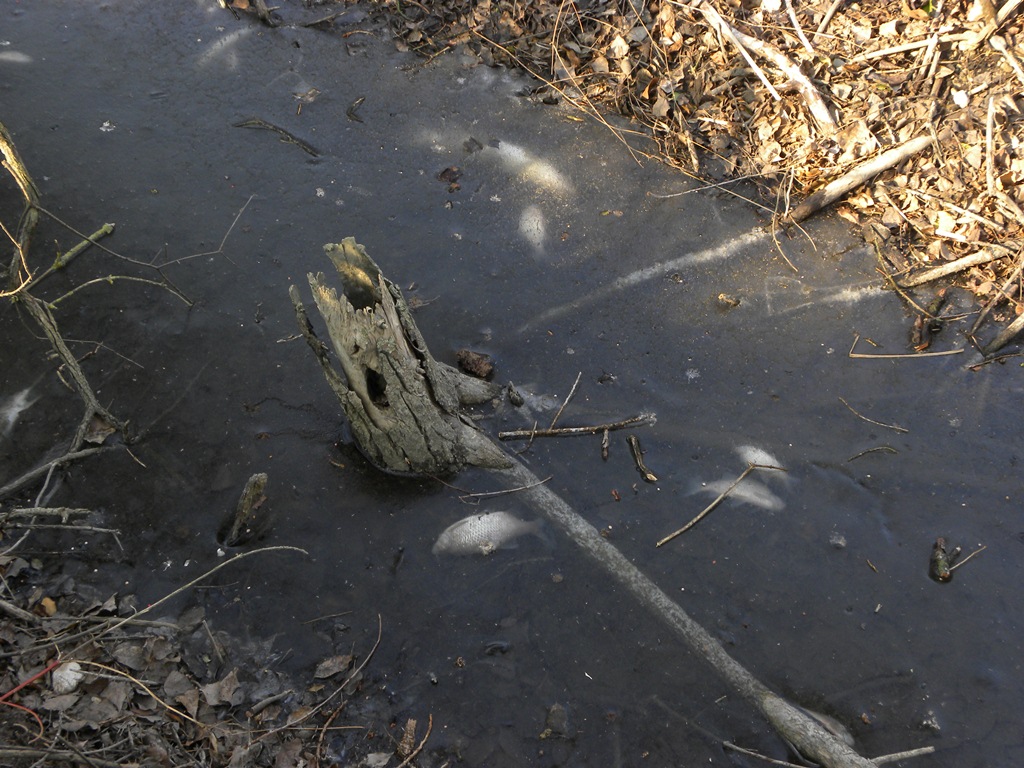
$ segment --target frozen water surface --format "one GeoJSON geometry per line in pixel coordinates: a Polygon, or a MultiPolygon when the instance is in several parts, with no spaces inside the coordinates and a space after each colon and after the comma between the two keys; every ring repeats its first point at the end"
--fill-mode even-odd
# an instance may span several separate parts
{"type": "MultiPolygon", "coordinates": [[[[846,724],[867,756],[932,744],[943,754],[919,763],[979,766],[1020,764],[1022,594],[1017,581],[1024,537],[1019,476],[1021,373],[1015,364],[970,371],[971,353],[917,360],[852,359],[846,355],[857,333],[889,352],[906,352],[908,322],[896,297],[879,289],[871,254],[827,219],[810,224],[810,238],[780,239],[797,274],[779,256],[766,220],[733,198],[706,193],[655,197],[687,189],[682,177],[653,161],[638,163],[609,131],[567,109],[523,98],[524,76],[469,67],[454,53],[428,62],[400,53],[356,8],[335,31],[261,27],[209,3],[51,3],[7,3],[0,60],[0,111],[52,212],[86,232],[116,221],[108,246],[142,261],[173,262],[163,271],[195,304],[190,309],[165,291],[139,284],[97,285],[60,305],[58,322],[83,355],[102,342],[88,362],[102,401],[148,433],[132,452],[98,457],[70,471],[48,503],[95,507],[128,535],[107,568],[67,558],[68,573],[152,600],[219,561],[215,531],[251,473],[266,471],[273,524],[262,543],[305,547],[311,556],[251,558],[197,596],[218,628],[273,640],[286,668],[304,670],[338,648],[368,650],[383,619],[383,641],[369,668],[394,718],[434,716],[433,746],[457,748],[468,766],[732,764],[716,742],[682,721],[782,759],[787,752],[758,717],[563,539],[551,550],[531,539],[485,558],[436,558],[430,546],[447,526],[468,514],[506,508],[527,517],[513,496],[469,508],[449,486],[380,476],[335,442],[343,436],[338,407],[295,329],[287,288],[328,267],[320,246],[353,234],[394,281],[425,302],[416,318],[437,358],[451,362],[461,346],[493,354],[500,379],[529,384],[530,403],[561,402],[580,371],[581,386],[560,422],[580,425],[656,411],[657,425],[637,430],[658,484],[642,483],[619,432],[604,463],[596,439],[537,441],[524,457],[531,467],[771,687],[846,724]],[[753,446],[785,463],[788,483],[771,483],[781,509],[726,503],[686,535],[657,550],[653,543],[691,518],[709,499],[692,487],[738,477],[740,446],[753,446]],[[939,534],[967,549],[989,548],[942,586],[926,575],[932,542],[939,534]],[[572,739],[538,740],[553,703],[565,705],[572,739]],[[316,157],[269,131],[234,127],[252,116],[279,126],[315,148],[316,157]],[[311,619],[343,612],[349,631],[333,636],[311,619]],[[437,176],[454,166],[461,172],[456,190],[437,176]]],[[[77,405],[47,370],[43,348],[4,306],[0,373],[5,477],[32,465],[77,423],[77,405]]],[[[51,300],[88,277],[120,271],[116,261],[94,248],[39,291],[51,300]]],[[[550,418],[554,410],[505,408],[482,425],[490,432],[550,418]]],[[[454,484],[476,492],[496,489],[484,473],[466,472],[454,484]]],[[[48,221],[35,242],[73,244],[75,237],[48,221]]],[[[946,348],[965,344],[950,330],[946,348]]]]}

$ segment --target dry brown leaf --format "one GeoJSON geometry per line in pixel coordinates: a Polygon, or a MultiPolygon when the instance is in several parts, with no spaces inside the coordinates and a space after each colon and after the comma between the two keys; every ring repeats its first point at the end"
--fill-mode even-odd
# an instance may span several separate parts
{"type": "Polygon", "coordinates": [[[321,679],[328,678],[340,672],[347,671],[351,666],[353,659],[352,654],[343,654],[327,658],[318,664],[314,673],[314,679],[321,679]]]}
{"type": "Polygon", "coordinates": [[[241,692],[239,688],[238,671],[236,667],[221,680],[200,687],[205,699],[210,706],[217,706],[222,704],[235,705],[241,702],[241,692]]]}

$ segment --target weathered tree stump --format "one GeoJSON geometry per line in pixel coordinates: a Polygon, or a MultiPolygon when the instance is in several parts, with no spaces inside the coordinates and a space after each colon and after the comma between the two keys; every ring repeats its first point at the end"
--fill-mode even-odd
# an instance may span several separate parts
{"type": "Polygon", "coordinates": [[[462,412],[463,405],[483,402],[496,396],[500,387],[471,377],[433,359],[399,288],[386,278],[361,245],[350,237],[337,244],[323,246],[342,280],[344,290],[340,294],[326,283],[323,273],[307,275],[317,307],[326,325],[342,373],[331,363],[326,345],[315,335],[295,285],[289,291],[301,332],[316,356],[349,422],[356,443],[373,464],[389,472],[423,475],[449,475],[468,465],[490,468],[507,468],[512,465],[507,455],[474,426],[462,412]]]}
{"type": "Polygon", "coordinates": [[[452,472],[467,464],[493,469],[495,475],[562,531],[643,605],[665,621],[687,648],[706,661],[734,690],[760,710],[770,724],[802,754],[826,768],[873,768],[883,762],[932,752],[931,747],[868,761],[814,720],[770,690],[724,651],[724,647],[591,525],[520,463],[494,444],[459,413],[460,405],[493,397],[500,388],[466,376],[432,359],[399,289],[382,275],[379,269],[352,237],[339,244],[324,246],[346,285],[342,296],[324,284],[323,274],[308,275],[314,298],[326,324],[345,376],[336,372],[329,359],[326,346],[314,335],[295,285],[289,289],[302,333],[315,353],[352,426],[356,441],[375,464],[387,470],[437,475],[452,472]]]}

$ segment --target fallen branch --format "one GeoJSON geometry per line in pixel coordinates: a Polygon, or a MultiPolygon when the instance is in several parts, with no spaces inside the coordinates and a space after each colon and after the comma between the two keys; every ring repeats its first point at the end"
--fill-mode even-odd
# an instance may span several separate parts
{"type": "Polygon", "coordinates": [[[728,24],[707,0],[697,0],[692,7],[676,2],[672,4],[693,8],[702,13],[714,28],[733,42],[766,84],[776,100],[780,98],[777,92],[771,86],[749,58],[744,49],[748,49],[770,62],[784,73],[800,94],[819,129],[827,136],[835,134],[838,129],[827,105],[821,95],[798,66],[774,46],[744,33],[728,24]]]}
{"type": "MultiPolygon", "coordinates": [[[[595,528],[545,485],[534,485],[521,494],[539,512],[560,529],[638,601],[666,623],[680,641],[696,655],[703,659],[742,697],[759,710],[777,732],[796,747],[805,756],[828,768],[874,768],[874,763],[858,754],[811,718],[769,689],[729,655],[722,645],[630,561],[595,528]]],[[[516,460],[510,469],[493,470],[507,483],[522,487],[536,482],[537,478],[523,465],[516,460]]]]}
{"type": "Polygon", "coordinates": [[[1020,333],[1024,328],[1024,314],[1017,317],[1008,325],[987,345],[981,350],[986,357],[992,355],[1001,349],[1020,333]]]}
{"type": "Polygon", "coordinates": [[[929,134],[908,141],[902,145],[888,150],[863,163],[809,196],[783,219],[783,223],[797,223],[830,204],[848,192],[860,186],[881,172],[895,166],[925,149],[933,143],[933,137],[929,134]]]}
{"type": "Polygon", "coordinates": [[[898,285],[904,288],[915,287],[934,280],[983,264],[993,261],[1006,255],[1007,251],[1001,247],[989,247],[974,253],[932,268],[927,269],[912,276],[899,280],[898,285]]]}

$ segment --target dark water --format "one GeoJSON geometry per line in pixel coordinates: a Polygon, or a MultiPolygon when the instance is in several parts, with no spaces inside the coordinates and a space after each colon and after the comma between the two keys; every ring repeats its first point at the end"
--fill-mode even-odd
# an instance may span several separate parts
{"type": "MultiPolygon", "coordinates": [[[[433,745],[457,749],[469,765],[739,764],[683,717],[715,734],[783,759],[787,751],[750,710],[563,538],[551,550],[533,539],[488,558],[438,559],[429,550],[439,531],[472,511],[506,508],[532,517],[513,497],[470,507],[444,484],[382,477],[335,443],[343,434],[337,406],[296,330],[286,288],[327,265],[320,246],[353,234],[408,295],[427,301],[416,318],[436,357],[451,362],[464,345],[495,356],[499,377],[560,403],[581,371],[580,387],[561,422],[594,423],[654,411],[658,424],[637,430],[659,483],[641,483],[619,432],[604,463],[595,439],[537,441],[523,459],[769,686],[845,722],[867,756],[932,744],[941,752],[924,764],[1009,765],[1024,759],[1018,724],[1021,704],[1019,560],[1024,553],[1018,486],[1020,371],[1016,363],[967,371],[973,353],[913,360],[850,359],[855,334],[862,352],[906,352],[909,323],[896,297],[877,290],[872,255],[831,222],[813,223],[808,238],[778,236],[796,274],[779,255],[764,219],[734,198],[704,193],[658,198],[687,188],[682,177],[648,159],[639,164],[610,132],[570,111],[524,98],[525,77],[465,65],[456,51],[429,64],[401,53],[356,9],[338,30],[265,29],[205,3],[113,4],[5,4],[0,36],[0,111],[53,213],[85,232],[116,221],[109,247],[161,270],[195,304],[190,308],[163,289],[137,282],[93,286],[59,305],[57,320],[82,356],[104,403],[145,433],[133,450],[96,457],[69,470],[46,501],[100,509],[106,522],[124,530],[125,555],[104,539],[64,566],[77,577],[152,600],[221,561],[214,533],[251,473],[268,472],[273,525],[261,543],[304,547],[310,557],[269,553],[220,572],[200,598],[220,629],[273,641],[287,668],[301,672],[331,653],[370,648],[383,622],[383,641],[371,664],[383,719],[434,716],[433,745]],[[727,502],[683,538],[658,550],[653,544],[710,502],[699,483],[735,478],[744,467],[734,447],[750,443],[773,453],[789,470],[786,485],[764,481],[786,504],[774,512],[727,502]],[[931,544],[940,534],[970,550],[989,547],[942,586],[926,575],[931,544]],[[573,740],[540,740],[546,712],[557,701],[568,708],[573,740]],[[316,158],[269,132],[232,127],[252,115],[280,126],[317,148],[316,158]],[[451,165],[463,171],[457,192],[436,177],[451,165]],[[741,300],[729,311],[715,299],[722,292],[741,300]],[[296,93],[321,92],[298,112],[296,93]],[[359,97],[358,122],[345,114],[359,97]]],[[[37,400],[0,444],[5,477],[18,473],[72,434],[79,412],[14,310],[0,313],[0,397],[28,389],[37,400]]],[[[38,291],[51,300],[92,277],[123,273],[160,278],[93,249],[38,291]]],[[[490,431],[551,421],[551,406],[528,416],[507,408],[482,423],[490,431]]],[[[78,239],[49,220],[36,241],[46,255],[78,239]]],[[[453,481],[461,490],[497,490],[485,473],[468,471],[453,481]]],[[[938,348],[966,346],[953,327],[938,348]]]]}

